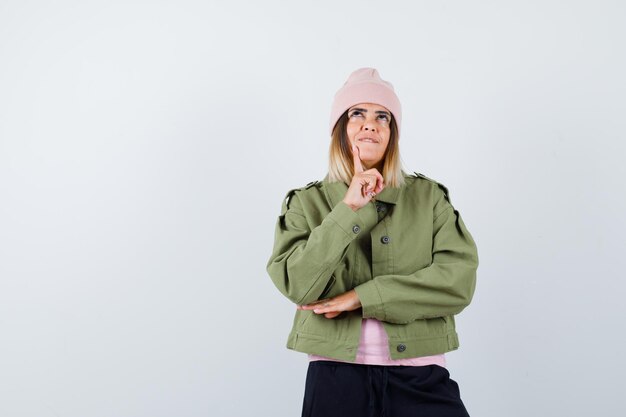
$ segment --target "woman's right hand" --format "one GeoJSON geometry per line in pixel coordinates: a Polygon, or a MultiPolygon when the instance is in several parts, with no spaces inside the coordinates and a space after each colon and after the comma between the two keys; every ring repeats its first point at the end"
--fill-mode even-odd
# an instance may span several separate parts
{"type": "Polygon", "coordinates": [[[360,151],[358,147],[353,144],[352,149],[354,168],[355,173],[352,179],[343,201],[355,211],[364,206],[377,194],[381,192],[385,187],[383,175],[375,168],[365,170],[360,159],[360,151]]]}

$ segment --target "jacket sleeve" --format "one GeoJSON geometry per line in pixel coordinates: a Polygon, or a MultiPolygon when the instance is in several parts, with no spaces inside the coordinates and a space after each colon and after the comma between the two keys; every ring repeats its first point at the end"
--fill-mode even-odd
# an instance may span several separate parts
{"type": "Polygon", "coordinates": [[[407,275],[380,275],[354,288],[358,295],[362,305],[364,318],[375,318],[386,322],[404,324],[415,320],[459,314],[470,303],[475,290],[478,261],[477,248],[459,213],[449,202],[446,194],[438,190],[439,197],[434,208],[432,258],[432,262],[429,266],[407,275]]]}
{"type": "Polygon", "coordinates": [[[299,305],[307,304],[318,299],[331,279],[332,273],[340,263],[347,250],[348,245],[360,234],[369,232],[377,223],[377,214],[373,204],[368,204],[355,212],[348,205],[341,201],[325,216],[319,225],[311,228],[305,214],[306,212],[296,191],[289,200],[290,192],[283,203],[281,213],[276,223],[274,245],[272,253],[266,267],[267,271],[278,290],[290,300],[299,305]]]}

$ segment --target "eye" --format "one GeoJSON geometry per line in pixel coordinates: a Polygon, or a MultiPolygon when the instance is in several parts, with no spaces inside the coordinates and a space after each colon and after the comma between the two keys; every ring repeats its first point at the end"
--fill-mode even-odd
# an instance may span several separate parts
{"type": "Polygon", "coordinates": [[[357,116],[362,116],[362,112],[358,110],[356,110],[351,113],[350,117],[357,116]]]}
{"type": "Polygon", "coordinates": [[[390,121],[388,116],[383,114],[382,114],[377,117],[381,118],[388,123],[390,122],[388,121],[390,121]]]}

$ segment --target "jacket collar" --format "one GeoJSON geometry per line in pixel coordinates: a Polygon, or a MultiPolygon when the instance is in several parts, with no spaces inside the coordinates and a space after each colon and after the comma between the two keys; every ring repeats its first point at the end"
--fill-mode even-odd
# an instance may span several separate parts
{"type": "MultiPolygon", "coordinates": [[[[333,207],[341,201],[345,195],[348,189],[348,185],[341,181],[333,182],[328,182],[329,175],[327,173],[323,180],[323,184],[325,185],[326,193],[333,207]]],[[[387,203],[396,204],[401,188],[386,187],[378,194],[373,198],[377,201],[381,201],[387,203]]]]}

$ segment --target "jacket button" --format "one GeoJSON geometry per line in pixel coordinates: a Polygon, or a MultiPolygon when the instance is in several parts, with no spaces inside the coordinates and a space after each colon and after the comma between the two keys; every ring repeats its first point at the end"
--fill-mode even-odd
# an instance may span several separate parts
{"type": "Polygon", "coordinates": [[[406,349],[406,345],[404,344],[401,344],[397,345],[397,351],[400,352],[404,352],[406,349]]]}
{"type": "Polygon", "coordinates": [[[384,244],[388,244],[390,241],[391,240],[389,236],[384,236],[381,238],[381,242],[384,244]]]}
{"type": "Polygon", "coordinates": [[[358,225],[354,225],[352,229],[355,234],[358,234],[359,233],[361,229],[358,225]]]}

